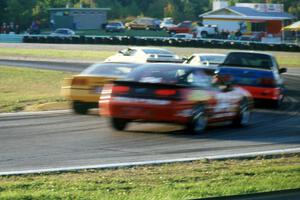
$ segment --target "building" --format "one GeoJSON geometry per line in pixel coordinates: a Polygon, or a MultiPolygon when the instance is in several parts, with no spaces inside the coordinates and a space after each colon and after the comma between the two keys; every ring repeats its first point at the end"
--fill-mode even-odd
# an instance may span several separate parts
{"type": "Polygon", "coordinates": [[[287,25],[291,23],[294,18],[295,17],[283,11],[283,4],[270,4],[248,3],[238,3],[234,6],[228,6],[227,1],[223,0],[215,0],[213,3],[213,10],[200,15],[199,16],[203,21],[203,25],[216,25],[220,31],[225,30],[223,31],[235,32],[239,30],[245,35],[253,35],[256,33],[265,33],[265,35],[271,35],[274,37],[280,37],[282,28],[287,25]]]}
{"type": "Polygon", "coordinates": [[[56,28],[67,28],[81,30],[86,29],[84,30],[91,29],[89,30],[97,29],[101,29],[103,24],[107,24],[107,12],[111,9],[107,8],[53,8],[49,9],[50,13],[50,17],[51,25],[55,27],[56,28]]]}

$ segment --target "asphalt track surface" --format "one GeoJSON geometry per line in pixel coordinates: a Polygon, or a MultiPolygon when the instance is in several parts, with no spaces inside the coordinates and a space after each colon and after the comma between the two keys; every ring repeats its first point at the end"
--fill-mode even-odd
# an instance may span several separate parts
{"type": "MultiPolygon", "coordinates": [[[[160,160],[236,154],[270,150],[300,148],[300,75],[285,75],[287,96],[282,107],[278,110],[268,109],[264,105],[254,110],[250,127],[237,129],[230,127],[209,128],[204,135],[189,135],[179,126],[165,124],[135,123],[130,124],[128,130],[124,132],[113,131],[110,127],[107,119],[99,117],[96,112],[92,112],[88,115],[76,115],[69,111],[48,113],[24,114],[0,114],[0,172],[6,172],[39,169],[106,164],[136,162],[140,162],[152,160],[160,160]]],[[[59,67],[59,64],[48,63],[47,67],[42,67],[37,63],[35,67],[42,68],[50,68],[54,65],[59,67]]],[[[67,65],[62,63],[61,67],[70,67],[75,68],[73,64],[67,65]]],[[[81,64],[80,71],[86,66],[81,64]]],[[[294,69],[294,73],[299,71],[294,69]]]]}

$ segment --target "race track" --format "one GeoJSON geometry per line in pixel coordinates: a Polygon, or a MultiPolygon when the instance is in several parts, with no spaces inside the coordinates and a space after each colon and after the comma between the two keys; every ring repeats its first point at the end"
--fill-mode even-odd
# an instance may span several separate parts
{"type": "Polygon", "coordinates": [[[220,155],[235,153],[254,152],[267,150],[284,149],[300,147],[300,76],[286,75],[286,84],[288,91],[287,97],[281,109],[277,110],[259,108],[253,113],[251,126],[245,128],[237,129],[229,127],[221,127],[209,129],[205,134],[197,136],[189,135],[179,126],[160,124],[131,124],[126,132],[113,131],[109,126],[106,119],[99,117],[95,112],[85,116],[76,115],[66,111],[62,112],[38,114],[0,114],[0,172],[35,169],[66,167],[143,161],[199,157],[203,156],[220,155]]]}

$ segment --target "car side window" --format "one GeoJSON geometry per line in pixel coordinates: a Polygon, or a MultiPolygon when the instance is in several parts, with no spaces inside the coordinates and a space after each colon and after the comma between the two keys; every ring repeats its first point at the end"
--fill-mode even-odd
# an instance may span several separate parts
{"type": "Polygon", "coordinates": [[[186,61],[186,63],[191,64],[191,63],[195,57],[196,56],[193,56],[189,57],[186,61]]]}
{"type": "Polygon", "coordinates": [[[201,72],[200,71],[196,71],[191,73],[186,77],[186,82],[190,85],[199,87],[204,88],[211,88],[212,86],[211,82],[211,78],[210,77],[205,75],[201,72]]]}

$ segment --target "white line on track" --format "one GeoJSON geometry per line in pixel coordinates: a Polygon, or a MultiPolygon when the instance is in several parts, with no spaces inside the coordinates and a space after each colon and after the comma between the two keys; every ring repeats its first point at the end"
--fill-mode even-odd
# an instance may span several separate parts
{"type": "Polygon", "coordinates": [[[299,148],[295,148],[276,150],[263,151],[246,153],[232,154],[219,155],[211,156],[207,156],[191,158],[167,159],[169,160],[157,160],[137,162],[118,163],[108,164],[95,165],[77,166],[71,167],[51,168],[47,168],[37,169],[18,171],[14,171],[0,172],[0,176],[11,175],[35,174],[43,173],[58,172],[65,172],[82,170],[95,169],[107,169],[138,166],[151,165],[162,164],[180,162],[188,162],[207,159],[210,160],[218,160],[231,159],[248,158],[252,158],[258,156],[276,155],[296,153],[300,153],[300,146],[299,148]]]}
{"type": "Polygon", "coordinates": [[[71,113],[71,110],[55,110],[53,111],[44,111],[28,112],[23,112],[7,113],[0,113],[0,117],[5,117],[22,116],[26,116],[37,115],[41,115],[58,114],[71,113]]]}
{"type": "Polygon", "coordinates": [[[285,75],[296,76],[300,76],[300,74],[294,73],[284,73],[285,75]]]}

